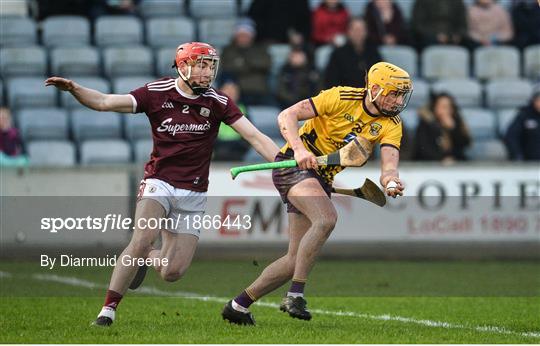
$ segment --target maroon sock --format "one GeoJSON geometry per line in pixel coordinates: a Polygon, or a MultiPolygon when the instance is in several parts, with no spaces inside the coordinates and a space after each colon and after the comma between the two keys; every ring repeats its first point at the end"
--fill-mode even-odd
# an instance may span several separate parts
{"type": "Polygon", "coordinates": [[[123,296],[120,294],[112,290],[107,290],[106,296],[105,299],[104,307],[108,307],[116,310],[117,307],[121,300],[123,296]]]}
{"type": "Polygon", "coordinates": [[[253,304],[254,300],[245,290],[233,300],[241,306],[247,309],[251,305],[253,304]]]}

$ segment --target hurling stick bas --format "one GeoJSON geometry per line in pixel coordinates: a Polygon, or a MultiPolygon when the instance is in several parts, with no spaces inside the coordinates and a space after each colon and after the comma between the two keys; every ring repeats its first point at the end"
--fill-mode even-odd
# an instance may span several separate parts
{"type": "Polygon", "coordinates": [[[332,192],[359,198],[364,199],[377,205],[383,207],[386,203],[386,197],[381,189],[371,180],[366,178],[365,182],[361,187],[354,189],[332,188],[332,192]]]}

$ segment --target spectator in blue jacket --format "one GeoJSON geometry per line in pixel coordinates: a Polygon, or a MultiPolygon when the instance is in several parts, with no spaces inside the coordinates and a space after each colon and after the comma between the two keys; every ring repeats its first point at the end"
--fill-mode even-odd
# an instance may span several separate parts
{"type": "Polygon", "coordinates": [[[505,141],[509,154],[511,160],[540,161],[540,85],[538,85],[529,104],[521,109],[516,117],[509,127],[505,136],[505,141]]]}

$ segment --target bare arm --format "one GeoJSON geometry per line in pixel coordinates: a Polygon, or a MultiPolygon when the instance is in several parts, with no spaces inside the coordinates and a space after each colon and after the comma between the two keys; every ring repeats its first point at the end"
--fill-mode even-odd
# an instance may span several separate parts
{"type": "Polygon", "coordinates": [[[63,91],[68,91],[83,105],[97,111],[109,111],[125,113],[133,113],[133,98],[129,95],[104,94],[96,90],[86,88],[78,84],[71,80],[59,77],[50,77],[45,82],[45,86],[54,86],[63,91]]]}
{"type": "Polygon", "coordinates": [[[404,188],[399,178],[398,166],[399,164],[399,150],[393,147],[389,146],[381,146],[381,171],[380,184],[384,187],[386,192],[388,196],[395,197],[403,195],[404,188]],[[398,185],[394,188],[388,189],[388,185],[390,181],[393,181],[398,185]]]}
{"type": "Polygon", "coordinates": [[[246,117],[242,117],[231,125],[232,128],[241,135],[244,139],[248,141],[255,150],[269,162],[273,162],[275,157],[279,151],[279,149],[275,143],[267,136],[258,130],[246,117]]]}
{"type": "Polygon", "coordinates": [[[298,121],[314,118],[316,115],[315,111],[310,101],[306,99],[299,102],[281,112],[278,117],[278,122],[281,133],[285,140],[289,143],[295,154],[295,159],[301,169],[306,169],[317,168],[317,163],[314,155],[305,148],[298,134],[298,121]]]}

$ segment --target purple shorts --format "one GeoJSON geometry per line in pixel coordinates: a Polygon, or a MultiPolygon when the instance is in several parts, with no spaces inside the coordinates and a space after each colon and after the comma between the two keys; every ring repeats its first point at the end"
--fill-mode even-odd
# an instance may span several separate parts
{"type": "MultiPolygon", "coordinates": [[[[297,167],[288,168],[274,169],[273,168],[272,175],[273,182],[280,195],[282,200],[287,206],[287,212],[292,213],[301,214],[301,212],[288,200],[287,195],[291,187],[306,179],[313,178],[317,179],[321,186],[327,194],[330,199],[331,195],[331,188],[316,171],[312,169],[306,170],[302,170],[297,167]]],[[[276,162],[294,159],[294,152],[289,148],[286,153],[278,153],[274,160],[276,162]]]]}

